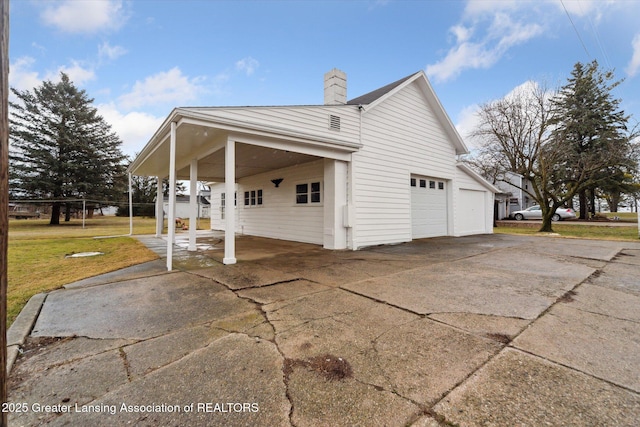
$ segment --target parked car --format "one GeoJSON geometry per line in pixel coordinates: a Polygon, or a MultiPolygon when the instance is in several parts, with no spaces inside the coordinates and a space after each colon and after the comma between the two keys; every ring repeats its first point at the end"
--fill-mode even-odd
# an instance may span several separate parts
{"type": "MultiPolygon", "coordinates": [[[[512,213],[512,217],[517,220],[532,219],[542,219],[542,211],[540,206],[533,206],[524,210],[518,211],[512,213]]],[[[553,221],[557,221],[566,219],[575,218],[576,216],[575,212],[571,209],[558,208],[552,218],[553,221]]]]}

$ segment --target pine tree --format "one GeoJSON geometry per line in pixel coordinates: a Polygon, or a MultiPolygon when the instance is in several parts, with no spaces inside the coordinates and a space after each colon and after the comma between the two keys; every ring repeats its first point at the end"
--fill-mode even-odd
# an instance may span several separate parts
{"type": "Polygon", "coordinates": [[[611,92],[621,81],[611,82],[614,76],[612,71],[601,71],[596,60],[586,65],[576,63],[567,84],[562,87],[557,97],[553,100],[555,121],[554,138],[560,149],[566,152],[567,158],[562,168],[557,170],[558,176],[562,175],[567,185],[571,185],[573,181],[582,188],[578,192],[580,203],[580,218],[586,219],[588,199],[591,199],[591,211],[594,212],[593,200],[600,184],[606,182],[610,189],[613,181],[611,177],[634,166],[630,162],[631,147],[627,124],[629,117],[619,108],[620,100],[614,99],[611,92]]]}
{"type": "MultiPolygon", "coordinates": [[[[10,102],[10,189],[13,197],[25,197],[52,200],[52,214],[50,224],[59,224],[61,206],[65,200],[82,198],[104,200],[114,200],[125,192],[124,156],[120,149],[121,141],[108,124],[97,112],[86,92],[75,87],[66,74],[61,73],[59,83],[47,81],[32,91],[12,90],[19,102],[10,102]]],[[[66,221],[70,212],[68,208],[66,221]]]]}

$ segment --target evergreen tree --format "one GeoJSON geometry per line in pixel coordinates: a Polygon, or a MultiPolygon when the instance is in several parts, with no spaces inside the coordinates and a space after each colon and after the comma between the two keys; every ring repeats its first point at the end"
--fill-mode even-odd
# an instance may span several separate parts
{"type": "MultiPolygon", "coordinates": [[[[579,185],[580,218],[585,219],[587,215],[588,200],[591,199],[591,212],[595,213],[594,200],[598,187],[606,184],[610,193],[616,181],[611,178],[623,175],[625,170],[633,169],[635,165],[631,159],[631,136],[627,130],[628,116],[619,108],[620,100],[613,98],[611,92],[621,81],[611,82],[614,76],[612,71],[601,71],[596,60],[587,65],[576,63],[567,84],[563,86],[553,101],[554,105],[553,136],[558,148],[566,153],[566,160],[555,172],[560,180],[569,185],[579,185]]],[[[619,184],[623,186],[622,179],[619,184]]]]}
{"type": "MultiPolygon", "coordinates": [[[[124,157],[120,149],[121,141],[108,124],[97,112],[86,92],[75,87],[66,74],[62,72],[59,83],[47,81],[32,91],[21,91],[11,88],[19,102],[11,102],[10,131],[10,187],[13,196],[52,200],[52,214],[50,224],[59,224],[60,209],[65,200],[82,198],[104,200],[116,200],[126,192],[124,157]]],[[[68,202],[66,221],[69,218],[68,202]]]]}

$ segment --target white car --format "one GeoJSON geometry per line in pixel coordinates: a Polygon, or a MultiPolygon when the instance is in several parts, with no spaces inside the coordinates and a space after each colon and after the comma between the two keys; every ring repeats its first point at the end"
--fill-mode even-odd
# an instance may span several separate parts
{"type": "MultiPolygon", "coordinates": [[[[512,217],[517,220],[532,219],[542,219],[542,211],[540,206],[533,206],[524,210],[518,211],[512,213],[512,217]]],[[[557,221],[566,219],[575,218],[576,216],[575,212],[571,209],[558,208],[552,218],[553,221],[557,221]]]]}

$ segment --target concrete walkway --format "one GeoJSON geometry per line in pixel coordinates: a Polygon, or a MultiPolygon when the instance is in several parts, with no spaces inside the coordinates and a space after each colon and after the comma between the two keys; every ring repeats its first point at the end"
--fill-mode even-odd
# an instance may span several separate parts
{"type": "MultiPolygon", "coordinates": [[[[12,425],[51,425],[328,426],[557,426],[636,426],[640,415],[640,243],[498,235],[430,239],[351,252],[328,252],[316,246],[240,236],[237,243],[239,264],[226,266],[219,263],[221,242],[216,235],[199,238],[200,252],[177,251],[176,272],[165,272],[163,259],[72,284],[47,296],[11,373],[9,397],[18,409],[9,415],[12,425]]],[[[163,241],[141,237],[142,241],[162,254],[163,241]]]]}

